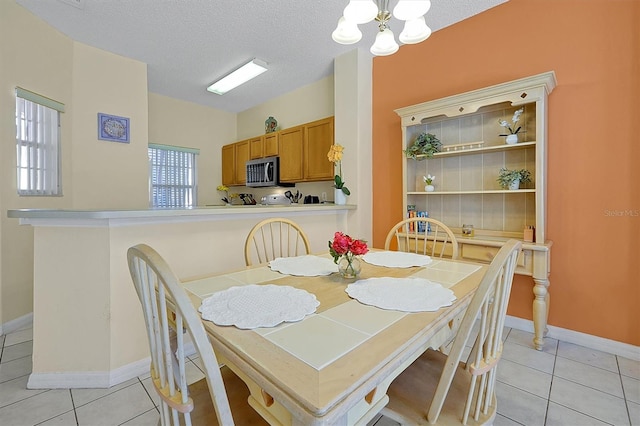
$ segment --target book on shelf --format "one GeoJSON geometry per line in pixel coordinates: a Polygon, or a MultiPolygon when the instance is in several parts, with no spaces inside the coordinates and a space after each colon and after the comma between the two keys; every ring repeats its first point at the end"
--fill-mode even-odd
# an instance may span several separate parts
{"type": "MultiPolygon", "coordinates": [[[[418,225],[418,232],[421,233],[427,232],[431,232],[430,224],[429,223],[419,222],[418,225]]],[[[428,212],[424,211],[421,211],[417,212],[417,217],[422,217],[427,218],[429,217],[428,212]]]]}
{"type": "MultiPolygon", "coordinates": [[[[407,208],[407,217],[408,219],[416,217],[416,209],[415,205],[408,205],[407,208]]],[[[408,231],[410,232],[414,232],[415,231],[414,227],[414,223],[408,223],[409,227],[408,231]]]]}
{"type": "MultiPolygon", "coordinates": [[[[418,222],[417,224],[411,223],[409,223],[408,232],[416,232],[420,233],[431,232],[430,224],[426,223],[428,224],[418,222]],[[418,226],[416,230],[416,225],[418,226]]],[[[425,217],[425,218],[429,217],[428,211],[416,211],[416,205],[407,205],[407,218],[425,217]]]]}

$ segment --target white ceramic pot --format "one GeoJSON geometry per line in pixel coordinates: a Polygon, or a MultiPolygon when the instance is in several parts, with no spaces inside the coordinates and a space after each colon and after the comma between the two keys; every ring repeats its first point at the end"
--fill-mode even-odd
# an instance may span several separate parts
{"type": "Polygon", "coordinates": [[[425,191],[428,192],[433,192],[435,189],[436,188],[432,185],[426,185],[425,187],[425,191]]]}
{"type": "Polygon", "coordinates": [[[520,181],[519,179],[512,181],[511,184],[509,186],[509,190],[517,190],[519,189],[520,181]]]}
{"type": "Polygon", "coordinates": [[[506,144],[514,144],[518,143],[518,135],[516,134],[511,134],[506,137],[506,144]]]}
{"type": "Polygon", "coordinates": [[[335,189],[334,202],[337,205],[345,205],[346,203],[346,197],[347,197],[342,190],[343,189],[335,189]]]}

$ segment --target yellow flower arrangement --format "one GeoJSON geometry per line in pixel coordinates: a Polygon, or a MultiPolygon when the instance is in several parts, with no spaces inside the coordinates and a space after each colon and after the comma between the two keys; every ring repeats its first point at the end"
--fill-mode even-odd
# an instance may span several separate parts
{"type": "Polygon", "coordinates": [[[341,166],[342,155],[343,156],[344,147],[338,144],[331,145],[331,147],[327,155],[329,161],[337,165],[338,172],[334,178],[334,187],[341,190],[346,195],[350,195],[350,191],[345,185],[344,187],[345,183],[342,179],[341,166]]]}
{"type": "Polygon", "coordinates": [[[227,204],[232,204],[232,202],[233,198],[237,198],[239,194],[233,193],[229,193],[229,187],[228,187],[224,185],[219,185],[218,187],[217,185],[217,190],[225,193],[226,196],[222,198],[223,199],[221,200],[227,204]]]}

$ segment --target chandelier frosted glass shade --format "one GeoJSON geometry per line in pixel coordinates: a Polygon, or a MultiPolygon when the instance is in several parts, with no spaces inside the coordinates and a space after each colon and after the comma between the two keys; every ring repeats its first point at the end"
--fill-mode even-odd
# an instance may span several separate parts
{"type": "Polygon", "coordinates": [[[395,41],[393,32],[387,28],[378,33],[376,37],[374,45],[370,48],[371,53],[377,56],[387,56],[397,52],[400,46],[395,41]]]}
{"type": "Polygon", "coordinates": [[[431,4],[430,0],[400,0],[393,10],[393,16],[401,20],[405,21],[415,19],[421,17],[427,13],[430,8],[431,4]]]}
{"type": "Polygon", "coordinates": [[[403,31],[399,34],[399,40],[404,44],[416,44],[421,42],[427,39],[431,34],[431,30],[426,24],[423,16],[406,21],[403,31]]]}
{"type": "Polygon", "coordinates": [[[362,33],[358,28],[357,24],[347,20],[343,17],[341,17],[338,22],[338,26],[337,27],[332,34],[332,39],[336,42],[342,44],[353,44],[358,42],[362,37],[362,33]]]}
{"type": "Polygon", "coordinates": [[[343,15],[345,19],[356,24],[363,24],[372,21],[378,14],[378,6],[371,0],[350,0],[349,4],[345,7],[343,15]]]}
{"type": "Polygon", "coordinates": [[[379,30],[374,43],[370,50],[373,55],[380,56],[390,55],[398,51],[399,47],[388,24],[392,17],[405,21],[403,30],[400,34],[399,39],[403,44],[415,44],[426,40],[431,34],[431,29],[427,26],[423,15],[430,9],[431,4],[430,0],[399,0],[393,11],[393,16],[388,9],[389,0],[350,0],[344,10],[343,15],[339,20],[337,28],[332,33],[333,40],[341,44],[354,44],[361,40],[362,34],[358,28],[358,24],[365,24],[375,19],[378,23],[379,30]]]}

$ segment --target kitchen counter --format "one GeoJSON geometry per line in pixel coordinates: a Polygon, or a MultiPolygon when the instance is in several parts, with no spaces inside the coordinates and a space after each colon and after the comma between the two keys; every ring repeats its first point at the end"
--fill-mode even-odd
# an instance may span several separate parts
{"type": "Polygon", "coordinates": [[[318,214],[344,212],[357,209],[355,205],[338,205],[326,203],[328,204],[256,205],[206,206],[207,207],[183,208],[101,210],[72,210],[22,209],[8,210],[8,218],[19,218],[21,224],[36,224],[46,222],[52,226],[57,220],[62,224],[77,220],[83,221],[90,220],[105,220],[125,222],[137,222],[146,221],[155,223],[170,222],[177,220],[186,221],[190,220],[199,221],[208,218],[242,215],[258,215],[265,217],[282,215],[289,216],[304,215],[314,213],[318,214]]]}
{"type": "Polygon", "coordinates": [[[110,387],[140,375],[148,374],[149,357],[146,333],[140,305],[128,269],[126,254],[129,247],[141,243],[151,245],[163,256],[180,279],[245,268],[244,246],[247,235],[253,226],[264,218],[281,217],[292,219],[306,231],[313,253],[323,252],[336,231],[348,232],[348,217],[356,212],[356,205],[313,204],[283,206],[216,206],[187,209],[97,210],[46,210],[36,209],[8,210],[8,217],[18,219],[22,225],[32,225],[34,238],[33,327],[33,363],[27,387],[31,389],[110,387]]]}

